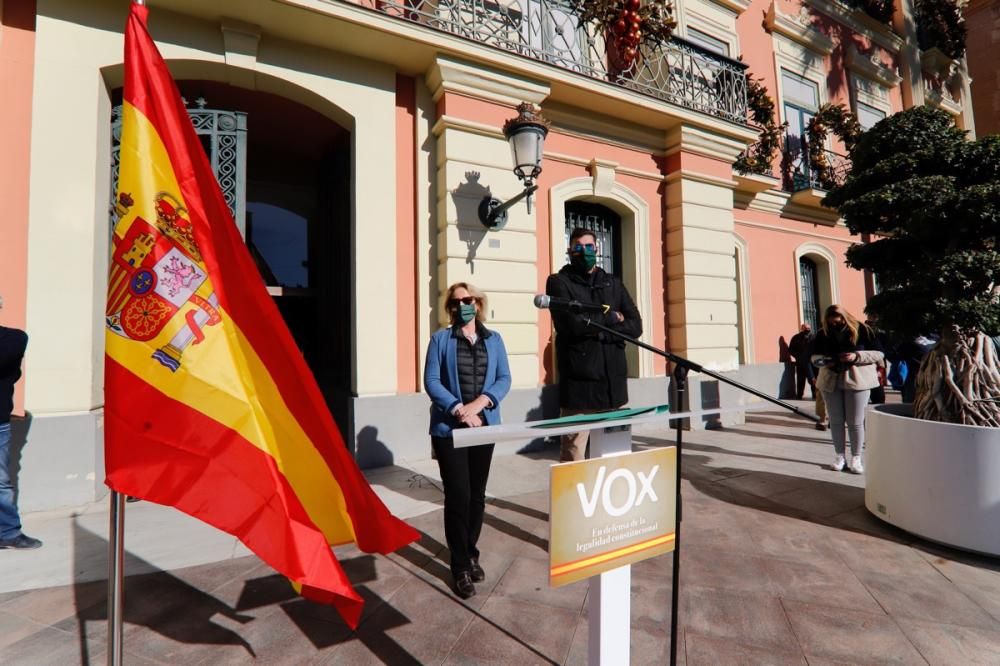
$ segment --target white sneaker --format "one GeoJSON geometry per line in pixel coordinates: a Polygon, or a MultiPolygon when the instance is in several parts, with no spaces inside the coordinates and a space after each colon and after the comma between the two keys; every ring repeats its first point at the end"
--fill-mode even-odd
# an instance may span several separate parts
{"type": "Polygon", "coordinates": [[[842,454],[838,454],[834,462],[830,468],[834,471],[842,471],[845,467],[846,463],[845,456],[842,454]]]}
{"type": "Polygon", "coordinates": [[[853,456],[850,464],[849,469],[852,473],[857,474],[861,474],[864,472],[864,468],[862,462],[861,456],[853,456]]]}

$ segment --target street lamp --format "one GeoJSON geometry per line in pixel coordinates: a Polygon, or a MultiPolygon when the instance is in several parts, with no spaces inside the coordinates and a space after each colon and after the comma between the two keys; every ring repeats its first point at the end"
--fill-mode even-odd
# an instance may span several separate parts
{"type": "Polygon", "coordinates": [[[549,130],[549,121],[543,118],[533,104],[525,102],[517,106],[518,116],[505,122],[503,132],[509,143],[514,165],[513,171],[525,185],[523,191],[506,202],[487,196],[480,203],[478,213],[481,221],[488,229],[495,230],[502,228],[507,223],[507,210],[522,199],[527,198],[527,210],[531,213],[531,196],[539,187],[533,182],[541,174],[544,142],[549,130]]]}

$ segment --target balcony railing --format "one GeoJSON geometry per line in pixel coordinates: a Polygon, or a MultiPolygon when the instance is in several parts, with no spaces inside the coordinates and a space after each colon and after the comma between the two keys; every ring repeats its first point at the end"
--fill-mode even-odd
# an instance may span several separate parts
{"type": "Polygon", "coordinates": [[[816,189],[828,191],[844,182],[851,169],[851,162],[846,156],[827,150],[823,151],[824,165],[813,165],[808,157],[808,148],[805,140],[797,137],[786,137],[782,158],[783,187],[786,191],[795,192],[806,189],[816,189]]]}
{"type": "Polygon", "coordinates": [[[746,65],[676,37],[669,42],[653,46],[643,46],[634,62],[625,63],[597,25],[580,25],[570,6],[563,0],[376,0],[375,8],[389,15],[495,47],[596,79],[609,82],[679,106],[741,124],[747,124],[747,96],[746,65]]]}

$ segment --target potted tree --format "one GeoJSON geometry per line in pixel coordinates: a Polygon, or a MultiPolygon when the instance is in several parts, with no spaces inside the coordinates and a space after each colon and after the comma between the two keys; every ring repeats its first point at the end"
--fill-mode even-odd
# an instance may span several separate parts
{"type": "Polygon", "coordinates": [[[873,271],[881,289],[868,303],[867,312],[877,316],[882,327],[904,337],[937,331],[941,341],[924,359],[918,374],[916,396],[912,405],[882,405],[869,413],[866,505],[875,515],[909,531],[943,543],[990,554],[1000,554],[1000,394],[1000,364],[990,334],[1000,333],[1000,135],[970,141],[944,111],[917,107],[884,119],[863,135],[850,152],[852,170],[845,182],[828,193],[823,203],[836,208],[853,234],[870,234],[878,240],[849,248],[846,262],[856,269],[873,271]]]}

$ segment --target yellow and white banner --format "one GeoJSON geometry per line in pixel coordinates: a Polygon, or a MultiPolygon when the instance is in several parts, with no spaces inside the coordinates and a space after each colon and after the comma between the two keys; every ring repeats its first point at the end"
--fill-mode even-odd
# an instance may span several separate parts
{"type": "Polygon", "coordinates": [[[584,579],[603,572],[672,551],[675,537],[677,449],[674,446],[551,466],[550,527],[550,586],[557,587],[584,579]]]}

